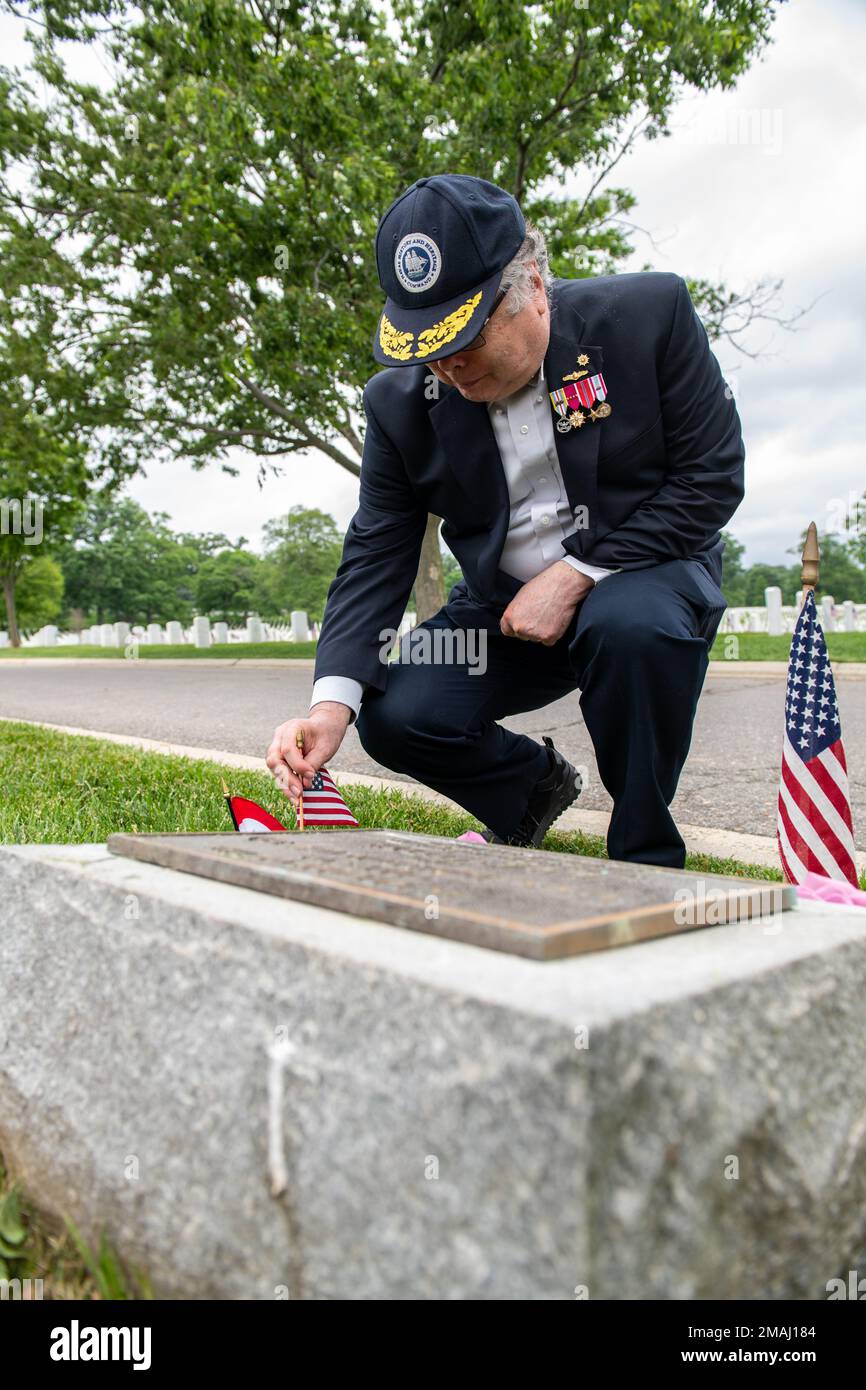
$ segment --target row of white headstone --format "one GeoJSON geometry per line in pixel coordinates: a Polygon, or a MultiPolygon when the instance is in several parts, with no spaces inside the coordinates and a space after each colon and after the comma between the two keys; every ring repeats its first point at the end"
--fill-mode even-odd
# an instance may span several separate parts
{"type": "MultiPolygon", "coordinates": [[[[223,621],[212,622],[205,616],[196,617],[189,629],[177,621],[132,627],[124,621],[84,628],[80,634],[61,632],[55,625],[47,625],[23,639],[22,646],[95,645],[106,647],[124,647],[131,641],[146,644],[192,645],[199,648],[235,642],[259,643],[273,641],[303,642],[318,639],[318,624],[310,623],[306,611],[292,611],[290,625],[266,623],[256,616],[250,617],[243,628],[231,628],[223,621]]],[[[783,605],[781,588],[773,586],[764,589],[765,606],[728,607],[720,623],[719,633],[756,632],[778,635],[793,631],[799,612],[799,605],[783,605]]],[[[833,597],[825,594],[820,601],[820,616],[824,632],[841,631],[853,632],[866,630],[866,605],[847,601],[837,606],[833,597]]],[[[414,624],[415,614],[406,614],[402,625],[404,629],[414,624]]],[[[8,633],[0,630],[0,647],[8,646],[8,633]]]]}
{"type": "MultiPolygon", "coordinates": [[[[746,632],[763,632],[773,636],[793,631],[800,611],[799,595],[797,605],[783,605],[781,588],[772,585],[764,590],[765,606],[731,607],[725,611],[719,629],[719,633],[746,632]]],[[[841,631],[853,632],[866,630],[866,606],[849,600],[837,605],[832,595],[823,595],[819,601],[819,615],[824,632],[841,631]]]]}
{"type": "MultiPolygon", "coordinates": [[[[47,625],[23,639],[22,646],[95,645],[105,647],[124,647],[131,642],[154,645],[190,645],[200,648],[235,642],[257,643],[273,641],[307,642],[318,637],[318,625],[311,624],[305,611],[292,611],[290,625],[264,623],[258,616],[250,616],[243,628],[231,628],[223,621],[211,622],[207,616],[196,617],[188,629],[178,621],[168,621],[165,626],[155,623],[132,626],[126,622],[120,621],[85,628],[79,634],[62,632],[56,625],[47,625]]],[[[8,634],[0,631],[0,646],[8,646],[8,634]]]]}

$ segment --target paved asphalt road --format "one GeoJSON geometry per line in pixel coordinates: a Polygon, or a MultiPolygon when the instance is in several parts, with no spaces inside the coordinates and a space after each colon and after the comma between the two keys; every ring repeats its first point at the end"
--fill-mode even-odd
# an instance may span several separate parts
{"type": "MultiPolygon", "coordinates": [[[[307,710],[313,668],[289,663],[284,667],[218,666],[203,660],[193,666],[147,661],[93,665],[59,660],[48,665],[23,667],[6,660],[0,664],[0,714],[263,757],[277,723],[307,710]]],[[[715,676],[709,673],[700,703],[690,755],[672,810],[681,822],[773,836],[784,696],[783,676],[715,676]]],[[[610,810],[611,800],[600,782],[576,692],[543,709],[505,720],[506,726],[538,737],[547,732],[573,762],[589,770],[579,809],[610,810]]],[[[866,848],[866,679],[839,678],[837,684],[851,785],[858,848],[866,848]]],[[[395,777],[367,756],[351,728],[332,768],[395,777]]]]}

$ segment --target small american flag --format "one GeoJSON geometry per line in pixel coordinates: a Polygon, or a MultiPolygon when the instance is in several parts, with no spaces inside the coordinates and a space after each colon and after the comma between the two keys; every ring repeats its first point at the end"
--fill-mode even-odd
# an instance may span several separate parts
{"type": "Polygon", "coordinates": [[[808,591],[793,634],[789,663],[786,698],[786,721],[777,813],[777,842],[785,879],[799,884],[809,872],[858,885],[846,761],[842,741],[838,706],[830,663],[812,589],[808,591]]]}
{"type": "Polygon", "coordinates": [[[325,827],[345,826],[359,828],[359,824],[347,806],[326,768],[322,768],[314,775],[310,788],[303,788],[303,808],[305,825],[325,827]]]}

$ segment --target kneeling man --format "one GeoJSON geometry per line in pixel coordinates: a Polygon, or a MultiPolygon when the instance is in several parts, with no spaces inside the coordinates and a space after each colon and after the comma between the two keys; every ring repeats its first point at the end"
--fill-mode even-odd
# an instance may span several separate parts
{"type": "Polygon", "coordinates": [[[498,720],[545,706],[575,689],[613,810],[606,841],[610,858],[682,868],[686,849],[669,810],[686,757],[711,645],[726,604],[720,588],[723,528],[744,496],[744,451],[739,418],[682,277],[655,272],[553,281],[543,240],[508,193],[487,181],[461,174],[418,179],[383,215],[375,238],[378,270],[386,301],[376,332],[373,355],[385,366],[364,388],[366,425],[359,501],[327,599],[309,714],[278,726],[267,755],[268,765],[292,801],[339,747],[351,721],[370,757],[445,794],[483,822],[487,840],[535,846],[580,790],[578,773],[551,743],[508,731],[498,720]],[[464,572],[442,609],[404,639],[403,659],[387,662],[387,635],[398,629],[416,574],[428,513],[444,518],[442,534],[464,572]]]}

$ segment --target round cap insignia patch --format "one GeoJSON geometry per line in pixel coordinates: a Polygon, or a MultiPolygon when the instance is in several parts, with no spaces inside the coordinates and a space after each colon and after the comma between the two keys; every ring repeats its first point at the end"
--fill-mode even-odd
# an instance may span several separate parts
{"type": "Polygon", "coordinates": [[[434,241],[423,233],[410,233],[401,240],[395,252],[394,266],[397,277],[404,289],[411,292],[423,292],[432,286],[438,278],[441,270],[442,262],[441,252],[434,241]]]}

